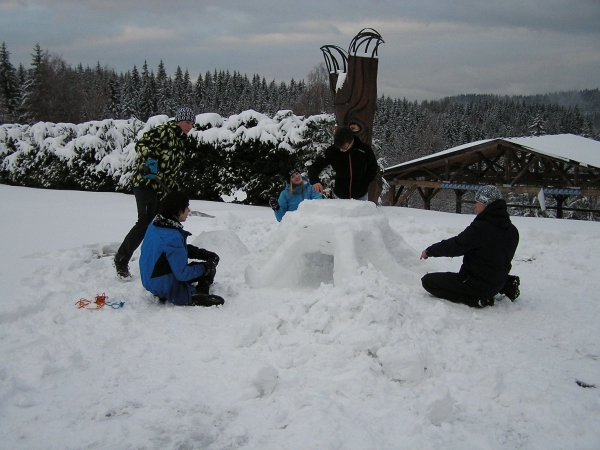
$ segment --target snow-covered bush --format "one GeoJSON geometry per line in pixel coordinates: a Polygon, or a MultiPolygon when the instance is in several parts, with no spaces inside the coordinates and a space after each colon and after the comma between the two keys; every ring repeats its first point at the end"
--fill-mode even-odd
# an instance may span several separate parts
{"type": "MultiPolygon", "coordinates": [[[[306,168],[317,154],[332,142],[334,119],[332,115],[319,115],[306,118],[294,115],[291,111],[279,111],[272,118],[252,110],[226,118],[210,113],[197,116],[195,129],[189,134],[188,149],[179,186],[195,198],[215,201],[240,189],[247,194],[246,203],[266,203],[269,196],[278,194],[285,185],[279,174],[282,169],[290,165],[306,168]]],[[[132,172],[135,161],[135,142],[145,131],[168,120],[167,116],[153,116],[145,123],[135,119],[94,121],[81,124],[59,124],[40,122],[31,126],[12,124],[0,125],[0,183],[37,187],[99,191],[129,191],[132,172]]]]}

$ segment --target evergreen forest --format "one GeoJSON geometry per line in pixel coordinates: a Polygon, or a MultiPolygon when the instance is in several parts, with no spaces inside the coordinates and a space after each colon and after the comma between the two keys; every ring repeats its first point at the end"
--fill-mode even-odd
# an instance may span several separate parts
{"type": "MultiPolygon", "coordinates": [[[[0,51],[0,123],[32,124],[40,121],[58,123],[80,123],[93,120],[134,118],[142,121],[159,114],[173,115],[177,108],[188,105],[198,114],[209,112],[225,117],[250,109],[271,116],[281,110],[290,110],[300,117],[333,112],[327,74],[324,64],[314,67],[304,79],[292,80],[288,83],[269,81],[257,74],[250,76],[235,71],[221,70],[208,71],[192,80],[188,71],[177,67],[172,77],[161,60],[155,71],[145,63],[140,69],[135,66],[123,74],[97,63],[95,67],[71,66],[61,58],[35,44],[29,68],[12,66],[7,46],[3,42],[0,51]]],[[[569,133],[600,140],[600,90],[596,88],[580,91],[560,92],[526,96],[463,95],[436,100],[410,101],[382,95],[378,100],[373,132],[375,149],[384,165],[392,165],[466,143],[488,138],[569,133]]]]}

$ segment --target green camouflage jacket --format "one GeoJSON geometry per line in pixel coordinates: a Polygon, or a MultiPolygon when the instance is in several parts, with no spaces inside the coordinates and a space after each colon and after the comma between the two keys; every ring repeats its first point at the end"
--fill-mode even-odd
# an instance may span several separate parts
{"type": "Polygon", "coordinates": [[[144,178],[142,170],[145,162],[150,159],[155,159],[158,163],[158,171],[157,175],[163,182],[167,186],[172,189],[178,189],[177,179],[183,162],[185,151],[185,143],[187,136],[176,122],[170,121],[149,130],[138,140],[135,147],[137,156],[136,163],[136,170],[132,180],[134,187],[150,188],[154,190],[162,197],[166,194],[158,181],[144,178]]]}

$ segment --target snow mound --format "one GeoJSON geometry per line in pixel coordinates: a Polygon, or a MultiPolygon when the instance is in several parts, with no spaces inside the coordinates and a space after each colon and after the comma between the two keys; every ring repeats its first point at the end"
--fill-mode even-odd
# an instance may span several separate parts
{"type": "Polygon", "coordinates": [[[193,240],[192,245],[217,253],[222,260],[235,260],[235,259],[249,254],[249,250],[243,243],[235,232],[231,230],[218,230],[214,231],[203,232],[193,240]]]}
{"type": "Polygon", "coordinates": [[[260,271],[251,266],[247,267],[245,274],[246,282],[252,287],[279,286],[300,286],[320,275],[323,282],[332,281],[336,284],[342,283],[356,275],[359,268],[371,265],[390,278],[413,282],[420,264],[417,252],[407,244],[403,238],[391,228],[386,215],[379,211],[374,203],[354,200],[320,200],[302,202],[297,211],[288,213],[284,217],[278,230],[273,238],[274,245],[279,246],[260,271]]]}

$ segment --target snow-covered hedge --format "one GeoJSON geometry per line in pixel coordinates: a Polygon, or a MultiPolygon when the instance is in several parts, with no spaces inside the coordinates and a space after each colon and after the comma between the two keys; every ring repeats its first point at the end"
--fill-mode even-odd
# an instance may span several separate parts
{"type": "MultiPolygon", "coordinates": [[[[270,195],[277,195],[285,183],[279,174],[282,168],[291,165],[302,167],[309,165],[316,155],[332,142],[334,119],[332,115],[319,115],[306,118],[297,116],[290,111],[280,111],[272,117],[250,110],[227,118],[208,113],[196,116],[196,127],[189,135],[189,146],[181,181],[182,186],[193,198],[216,200],[240,190],[246,192],[248,203],[265,203],[270,195]]],[[[0,125],[0,183],[59,189],[76,189],[98,191],[129,191],[132,172],[135,160],[135,141],[148,130],[169,120],[166,115],[151,117],[146,124],[136,119],[96,121],[78,124],[40,122],[32,126],[13,124],[0,125]]]]}

